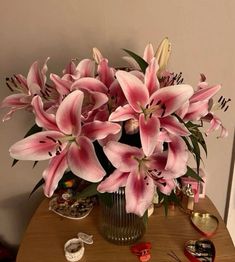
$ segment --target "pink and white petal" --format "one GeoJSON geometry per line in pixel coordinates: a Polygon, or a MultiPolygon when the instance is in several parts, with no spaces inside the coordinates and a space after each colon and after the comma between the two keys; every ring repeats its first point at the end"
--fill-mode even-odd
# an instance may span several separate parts
{"type": "Polygon", "coordinates": [[[195,102],[199,101],[208,100],[214,96],[221,88],[221,85],[215,85],[215,86],[203,88],[198,90],[199,91],[196,91],[194,95],[190,98],[190,102],[195,102]]]}
{"type": "Polygon", "coordinates": [[[126,185],[126,184],[129,174],[129,172],[122,172],[117,169],[103,181],[98,185],[97,190],[101,193],[107,192],[111,193],[116,191],[121,187],[127,186],[126,185]]]}
{"type": "Polygon", "coordinates": [[[84,124],[82,127],[81,134],[87,137],[92,141],[94,141],[98,139],[102,139],[106,137],[111,134],[116,134],[119,132],[120,132],[121,127],[119,124],[113,123],[106,121],[107,122],[97,121],[97,120],[92,122],[84,124]]]}
{"type": "Polygon", "coordinates": [[[160,130],[160,123],[157,117],[155,116],[149,117],[145,119],[145,115],[141,114],[139,119],[139,123],[140,137],[143,150],[146,156],[150,156],[153,152],[157,143],[157,140],[158,134],[160,130]]]}
{"type": "Polygon", "coordinates": [[[190,134],[190,133],[183,123],[180,123],[178,119],[176,117],[172,116],[167,116],[159,119],[160,121],[161,127],[168,131],[169,133],[180,136],[189,136],[190,134]]]}
{"type": "Polygon", "coordinates": [[[136,169],[136,171],[132,171],[129,175],[127,180],[125,189],[126,205],[126,212],[129,213],[133,213],[139,216],[143,216],[145,212],[148,208],[152,202],[155,190],[154,184],[152,179],[148,176],[147,177],[144,173],[140,174],[136,169]]]}
{"type": "Polygon", "coordinates": [[[0,108],[13,107],[23,106],[30,105],[32,97],[28,95],[22,93],[20,94],[15,94],[7,96],[1,103],[0,108]]]}
{"type": "Polygon", "coordinates": [[[155,58],[153,58],[150,63],[148,67],[146,69],[145,78],[144,82],[148,89],[150,95],[155,92],[155,91],[159,89],[159,82],[157,76],[157,72],[159,68],[158,64],[157,63],[155,58]]]}
{"type": "Polygon", "coordinates": [[[19,160],[34,160],[32,161],[44,160],[49,159],[55,156],[57,152],[61,152],[66,147],[67,143],[68,142],[63,142],[63,138],[64,136],[61,132],[55,131],[43,131],[30,136],[19,141],[12,145],[9,150],[11,157],[12,157],[19,160]]]}
{"type": "Polygon", "coordinates": [[[108,142],[113,141],[119,141],[122,135],[122,129],[121,127],[119,132],[115,134],[111,134],[102,139],[98,140],[98,142],[102,147],[106,146],[108,142]]]}
{"type": "Polygon", "coordinates": [[[109,100],[107,95],[103,93],[99,92],[96,92],[90,91],[90,94],[92,102],[90,104],[92,103],[93,105],[92,110],[95,110],[99,108],[104,105],[104,104],[108,102],[108,100],[109,100]]]}
{"type": "Polygon", "coordinates": [[[221,127],[221,132],[218,138],[224,138],[228,136],[228,131],[222,124],[221,127]]]}
{"type": "Polygon", "coordinates": [[[115,79],[114,76],[114,70],[108,66],[108,60],[106,59],[102,59],[99,64],[98,67],[97,71],[99,76],[99,80],[104,83],[107,87],[109,87],[115,79]]]}
{"type": "Polygon", "coordinates": [[[128,172],[133,169],[135,169],[139,164],[137,160],[135,159],[142,159],[144,155],[142,150],[136,147],[131,146],[119,142],[111,141],[103,148],[104,152],[114,167],[118,168],[120,171],[124,172],[128,172]]]}
{"type": "Polygon", "coordinates": [[[27,84],[31,94],[34,95],[34,94],[38,94],[40,93],[40,89],[44,86],[44,80],[38,66],[38,62],[37,61],[33,63],[30,68],[27,77],[27,84]]]}
{"type": "Polygon", "coordinates": [[[134,119],[138,119],[138,115],[137,114],[129,104],[128,104],[124,106],[120,106],[113,112],[112,112],[109,118],[109,121],[113,121],[117,122],[122,121],[126,121],[126,120],[134,118],[134,119]]]}
{"type": "Polygon", "coordinates": [[[129,72],[131,74],[137,77],[140,81],[144,83],[145,76],[143,72],[137,70],[133,70],[129,72]]]}
{"type": "Polygon", "coordinates": [[[81,112],[84,95],[83,92],[79,91],[80,90],[75,90],[66,97],[62,102],[59,107],[57,111],[56,118],[56,123],[60,130],[66,134],[70,134],[77,135],[80,133],[81,129],[81,112]]]}
{"type": "Polygon", "coordinates": [[[158,103],[161,102],[161,105],[165,104],[165,110],[163,111],[161,107],[158,108],[160,109],[156,111],[156,114],[160,117],[169,115],[176,111],[178,109],[193,95],[193,89],[192,87],[188,85],[183,84],[181,85],[177,85],[165,87],[158,90],[153,93],[150,98],[149,101],[153,101],[152,103],[153,105],[158,103]]]}
{"type": "Polygon", "coordinates": [[[149,95],[147,87],[135,76],[127,72],[119,70],[116,74],[117,79],[125,95],[127,100],[133,109],[137,112],[141,112],[143,107],[144,109],[146,105],[147,105],[149,97],[149,95]]]}
{"type": "Polygon", "coordinates": [[[186,101],[176,112],[176,113],[181,119],[185,119],[184,118],[188,111],[189,105],[189,101],[186,101]]]}
{"type": "Polygon", "coordinates": [[[50,160],[49,165],[44,171],[42,175],[45,181],[44,189],[44,193],[47,197],[51,197],[56,189],[60,180],[63,176],[68,166],[66,155],[67,154],[67,150],[64,150],[63,152],[52,159],[50,160]]]}
{"type": "Polygon", "coordinates": [[[68,164],[72,172],[79,177],[85,180],[92,182],[97,182],[101,181],[105,174],[105,171],[99,162],[99,161],[96,155],[94,147],[91,141],[87,138],[83,136],[80,136],[76,141],[76,142],[71,143],[68,153],[68,164]]]}
{"type": "Polygon", "coordinates": [[[170,195],[172,191],[176,186],[176,185],[173,179],[163,179],[159,180],[159,181],[155,183],[157,187],[162,193],[166,195],[170,195]]]}
{"type": "Polygon", "coordinates": [[[3,122],[10,120],[13,114],[14,113],[19,110],[24,109],[26,110],[27,108],[29,111],[28,105],[24,105],[26,106],[22,106],[12,107],[10,111],[5,114],[2,119],[3,122]]]}
{"type": "Polygon", "coordinates": [[[106,93],[108,92],[108,88],[100,81],[97,79],[89,77],[84,77],[86,78],[81,78],[75,81],[71,87],[71,90],[74,90],[84,88],[88,90],[95,91],[103,93],[107,94],[106,93]]]}
{"type": "Polygon", "coordinates": [[[217,117],[211,114],[208,115],[212,117],[212,118],[210,122],[210,126],[208,130],[206,132],[207,135],[216,130],[218,130],[222,123],[220,119],[217,117]]]}
{"type": "Polygon", "coordinates": [[[189,105],[188,111],[186,115],[184,117],[184,121],[187,121],[200,120],[200,119],[208,114],[208,109],[209,105],[207,100],[203,100],[205,101],[202,101],[191,103],[189,105]]]}
{"type": "Polygon", "coordinates": [[[72,81],[60,78],[60,77],[55,74],[50,74],[50,78],[55,85],[55,89],[57,90],[59,94],[63,96],[63,95],[67,95],[70,91],[70,88],[72,84],[72,81]]]}
{"type": "Polygon", "coordinates": [[[86,77],[93,77],[94,75],[95,64],[93,60],[88,59],[84,59],[80,61],[76,68],[77,72],[78,71],[81,78],[86,77]]]}
{"type": "Polygon", "coordinates": [[[112,83],[109,88],[109,96],[112,100],[113,103],[115,107],[122,106],[124,106],[127,102],[126,98],[116,78],[112,83]]]}
{"type": "Polygon", "coordinates": [[[185,143],[181,137],[171,135],[171,140],[173,140],[169,143],[168,144],[168,153],[167,162],[165,168],[165,169],[179,174],[179,176],[184,175],[187,171],[188,151],[185,143]]]}
{"type": "Polygon", "coordinates": [[[154,56],[154,51],[153,47],[151,43],[149,43],[145,48],[143,58],[146,62],[150,64],[151,61],[154,56]]]}
{"type": "Polygon", "coordinates": [[[72,60],[66,67],[63,71],[63,74],[66,75],[66,74],[70,75],[74,75],[76,72],[76,66],[74,62],[72,60]]]}
{"type": "Polygon", "coordinates": [[[41,97],[37,95],[37,96],[34,97],[32,101],[32,105],[34,109],[35,117],[35,121],[37,125],[44,128],[48,130],[54,130],[59,131],[59,130],[56,124],[55,116],[56,115],[47,113],[43,108],[43,103],[41,97]]]}

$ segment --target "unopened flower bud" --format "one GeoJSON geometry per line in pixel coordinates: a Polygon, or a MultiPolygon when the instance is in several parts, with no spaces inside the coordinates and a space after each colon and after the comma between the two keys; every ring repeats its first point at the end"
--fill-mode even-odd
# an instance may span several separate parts
{"type": "Polygon", "coordinates": [[[161,77],[161,73],[166,69],[168,62],[171,51],[171,44],[168,39],[167,37],[163,39],[158,48],[156,52],[155,56],[159,65],[158,76],[159,77],[161,77]]]}
{"type": "Polygon", "coordinates": [[[125,128],[126,133],[132,135],[132,134],[136,134],[139,130],[139,127],[138,120],[134,119],[130,119],[126,121],[125,124],[124,128],[125,128]]]}
{"type": "Polygon", "coordinates": [[[99,64],[103,58],[102,54],[101,53],[98,49],[94,47],[93,50],[93,57],[96,63],[99,64]]]}

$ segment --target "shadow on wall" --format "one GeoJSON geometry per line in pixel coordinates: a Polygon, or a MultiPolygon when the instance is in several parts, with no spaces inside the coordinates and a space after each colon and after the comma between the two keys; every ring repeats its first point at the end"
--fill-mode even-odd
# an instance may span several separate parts
{"type": "MultiPolygon", "coordinates": [[[[7,239],[14,239],[15,243],[19,243],[21,240],[29,222],[31,217],[41,201],[43,196],[42,192],[37,192],[29,198],[29,193],[24,193],[19,195],[15,195],[11,197],[4,199],[0,200],[0,213],[1,221],[8,221],[7,225],[4,225],[4,222],[0,224],[0,241],[7,242],[12,242],[7,239]],[[5,239],[2,239],[1,234],[2,229],[1,228],[6,226],[9,227],[8,231],[10,235],[5,237],[5,239]]],[[[11,247],[15,250],[19,247],[16,244],[11,247]]]]}

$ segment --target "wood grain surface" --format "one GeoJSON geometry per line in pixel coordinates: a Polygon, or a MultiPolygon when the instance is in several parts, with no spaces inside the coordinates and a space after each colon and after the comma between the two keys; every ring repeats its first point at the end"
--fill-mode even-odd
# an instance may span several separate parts
{"type": "MultiPolygon", "coordinates": [[[[130,246],[120,246],[109,243],[100,235],[98,227],[99,223],[99,211],[98,206],[93,209],[89,216],[82,220],[72,220],[61,217],[48,210],[48,199],[44,199],[36,211],[29,224],[21,243],[17,257],[17,262],[66,262],[63,246],[68,239],[76,237],[78,232],[83,232],[93,235],[94,245],[85,245],[85,252],[84,257],[79,261],[84,262],[108,262],[113,261],[124,262],[139,261],[129,250],[130,246]]],[[[172,250],[182,261],[188,261],[183,253],[183,247],[186,240],[203,238],[190,222],[189,216],[178,209],[170,210],[168,216],[165,216],[163,208],[155,208],[154,214],[149,219],[146,233],[141,241],[150,241],[152,244],[151,257],[151,261],[157,262],[176,261],[166,254],[172,250]]],[[[216,216],[219,220],[219,227],[217,233],[211,238],[216,248],[216,261],[220,262],[227,261],[231,262],[235,261],[235,249],[227,229],[224,223],[213,204],[207,197],[196,204],[195,210],[206,211],[216,216]]]]}

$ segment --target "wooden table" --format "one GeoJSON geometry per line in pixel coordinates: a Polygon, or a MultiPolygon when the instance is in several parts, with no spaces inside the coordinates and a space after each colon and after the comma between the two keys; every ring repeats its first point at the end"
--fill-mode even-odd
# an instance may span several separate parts
{"type": "MultiPolygon", "coordinates": [[[[71,238],[76,237],[77,232],[83,232],[93,235],[94,245],[85,245],[85,254],[80,262],[109,262],[113,261],[124,262],[139,261],[129,250],[129,246],[118,246],[110,243],[103,239],[98,230],[98,215],[99,217],[98,207],[94,208],[90,215],[82,220],[72,220],[61,217],[48,210],[48,199],[44,199],[40,205],[32,218],[22,241],[17,257],[17,262],[65,262],[64,252],[63,248],[66,241],[71,238]]],[[[162,208],[157,208],[149,219],[148,223],[147,232],[141,241],[150,241],[152,245],[151,253],[152,257],[151,261],[158,262],[175,261],[166,254],[172,249],[182,261],[188,261],[183,253],[183,246],[186,241],[192,239],[198,239],[202,237],[194,228],[191,224],[187,215],[178,209],[170,210],[168,216],[166,217],[162,208]]],[[[227,261],[231,262],[235,260],[235,249],[227,229],[216,209],[209,199],[205,198],[200,200],[195,209],[207,211],[216,216],[219,220],[219,227],[217,233],[211,238],[216,248],[216,261],[220,262],[227,261]]]]}

